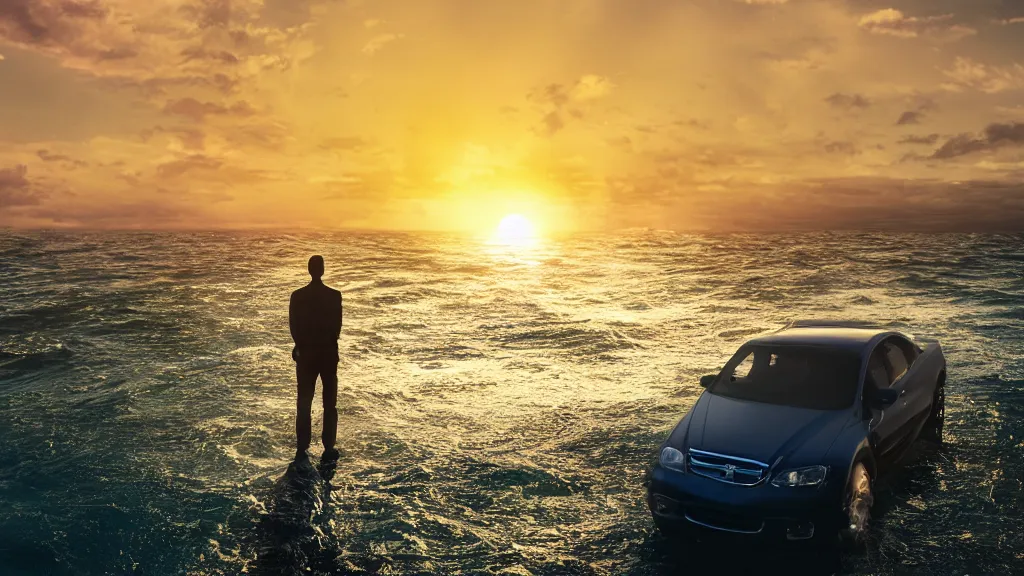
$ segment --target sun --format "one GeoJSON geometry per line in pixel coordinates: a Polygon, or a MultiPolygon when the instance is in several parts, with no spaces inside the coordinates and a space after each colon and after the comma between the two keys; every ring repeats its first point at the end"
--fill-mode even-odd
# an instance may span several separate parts
{"type": "Polygon", "coordinates": [[[519,214],[509,214],[500,221],[491,239],[496,243],[514,246],[525,246],[535,243],[537,239],[537,235],[536,230],[532,222],[527,218],[519,214]]]}

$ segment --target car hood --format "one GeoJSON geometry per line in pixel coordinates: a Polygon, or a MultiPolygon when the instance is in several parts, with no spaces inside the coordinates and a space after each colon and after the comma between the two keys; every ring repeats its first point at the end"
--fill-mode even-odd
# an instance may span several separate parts
{"type": "Polygon", "coordinates": [[[841,431],[846,420],[846,411],[826,411],[762,403],[725,397],[705,393],[694,407],[687,431],[687,447],[706,451],[755,460],[771,465],[780,457],[788,459],[798,454],[802,463],[811,463],[824,457],[828,449],[841,431]]]}

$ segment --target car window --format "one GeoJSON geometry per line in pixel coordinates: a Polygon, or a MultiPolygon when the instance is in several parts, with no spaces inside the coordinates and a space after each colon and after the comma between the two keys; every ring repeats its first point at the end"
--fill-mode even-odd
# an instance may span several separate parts
{"type": "Polygon", "coordinates": [[[890,386],[902,377],[907,371],[908,367],[908,363],[904,354],[900,347],[893,341],[889,341],[885,343],[886,355],[890,370],[889,384],[890,386]]]}
{"type": "Polygon", "coordinates": [[[754,365],[754,355],[752,351],[737,365],[733,373],[732,378],[734,380],[742,380],[748,378],[754,365]]]}
{"type": "Polygon", "coordinates": [[[829,348],[809,346],[776,346],[750,345],[741,349],[726,366],[722,373],[709,390],[714,395],[765,403],[824,410],[837,410],[852,406],[856,393],[861,362],[858,354],[829,348]]]}
{"type": "Polygon", "coordinates": [[[886,351],[883,346],[879,346],[872,354],[869,361],[868,372],[867,376],[868,384],[877,389],[887,388],[890,384],[889,373],[886,364],[886,351]]]}
{"type": "Polygon", "coordinates": [[[908,365],[908,371],[910,366],[912,366],[918,357],[918,348],[911,342],[902,337],[894,336],[891,339],[902,351],[908,365]]]}

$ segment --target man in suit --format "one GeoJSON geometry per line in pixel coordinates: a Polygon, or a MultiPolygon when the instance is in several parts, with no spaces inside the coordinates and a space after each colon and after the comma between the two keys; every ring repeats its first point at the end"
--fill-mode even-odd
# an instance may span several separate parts
{"type": "Polygon", "coordinates": [[[335,447],[337,427],[337,410],[336,406],[338,385],[337,366],[339,361],[338,342],[342,325],[342,296],[340,292],[325,285],[322,281],[324,270],[323,256],[315,255],[308,260],[308,270],[311,277],[310,283],[292,293],[289,308],[289,323],[291,335],[295,344],[292,355],[296,363],[298,391],[296,422],[297,445],[296,460],[306,458],[311,439],[311,409],[317,377],[321,378],[324,415],[322,437],[325,458],[338,457],[335,447]]]}

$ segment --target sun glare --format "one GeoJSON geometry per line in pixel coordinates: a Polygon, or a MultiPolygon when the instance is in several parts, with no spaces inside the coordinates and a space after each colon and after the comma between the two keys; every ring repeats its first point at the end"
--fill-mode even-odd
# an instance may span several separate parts
{"type": "Polygon", "coordinates": [[[504,217],[498,225],[493,235],[492,240],[496,243],[514,246],[525,246],[535,243],[537,239],[536,229],[530,220],[519,214],[511,214],[504,217]]]}

